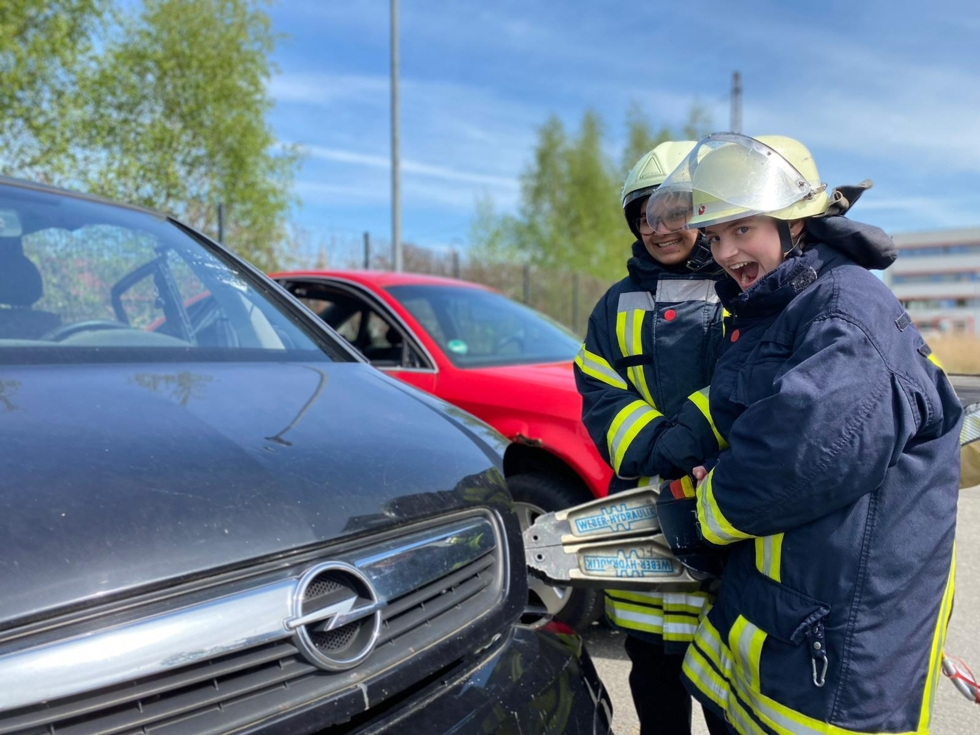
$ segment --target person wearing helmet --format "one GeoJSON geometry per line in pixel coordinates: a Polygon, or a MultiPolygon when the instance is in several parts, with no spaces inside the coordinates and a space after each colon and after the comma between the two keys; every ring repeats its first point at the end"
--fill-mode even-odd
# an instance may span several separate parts
{"type": "MultiPolygon", "coordinates": [[[[719,442],[708,411],[707,390],[721,334],[721,310],[714,286],[720,274],[695,230],[657,236],[645,221],[645,200],[694,146],[694,141],[662,143],[642,157],[627,176],[622,195],[624,215],[635,240],[627,267],[629,275],[609,289],[591,313],[584,345],[575,359],[576,382],[583,399],[583,422],[599,450],[615,471],[609,492],[650,484],[652,476],[675,477],[692,469],[719,451],[719,442]]],[[[665,592],[610,591],[605,594],[608,620],[627,633],[626,650],[632,661],[630,684],[643,734],[688,735],[691,727],[691,700],[681,682],[680,669],[684,651],[708,602],[708,593],[698,585],[676,586],[665,592]]],[[[723,721],[710,717],[712,734],[728,732],[723,721]]]]}
{"type": "Polygon", "coordinates": [[[725,341],[710,385],[710,414],[728,446],[709,467],[697,468],[697,522],[704,540],[730,550],[716,602],[701,623],[683,662],[683,676],[690,691],[742,735],[850,735],[854,733],[928,733],[953,594],[955,526],[962,408],[942,370],[900,303],[870,269],[884,269],[896,258],[893,242],[879,229],[842,216],[865,187],[836,189],[829,197],[808,149],[789,137],[716,134],[703,139],[648,202],[648,219],[662,231],[702,228],[715,259],[730,277],[717,285],[727,311],[725,341]]]}

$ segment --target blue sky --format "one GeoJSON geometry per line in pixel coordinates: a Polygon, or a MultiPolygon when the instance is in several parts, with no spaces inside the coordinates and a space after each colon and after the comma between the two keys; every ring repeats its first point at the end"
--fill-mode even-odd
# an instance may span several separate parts
{"type": "MultiPolygon", "coordinates": [[[[743,131],[750,134],[785,134],[810,146],[825,181],[832,186],[871,178],[876,183],[852,214],[893,232],[980,225],[980,4],[965,1],[907,4],[900,2],[654,2],[629,4],[600,0],[400,0],[401,127],[403,240],[438,248],[466,243],[477,197],[488,193],[501,211],[513,210],[519,195],[519,175],[531,158],[537,129],[552,112],[574,129],[587,107],[597,110],[607,122],[610,150],[619,151],[628,104],[637,100],[655,123],[680,127],[693,101],[707,106],[715,129],[728,129],[728,96],[733,69],[744,77],[743,131]]],[[[380,239],[390,236],[388,0],[284,0],[270,10],[276,30],[286,35],[274,54],[279,70],[269,87],[276,106],[270,118],[280,141],[303,144],[307,157],[295,184],[302,202],[293,219],[321,238],[353,239],[366,229],[380,239]]]]}

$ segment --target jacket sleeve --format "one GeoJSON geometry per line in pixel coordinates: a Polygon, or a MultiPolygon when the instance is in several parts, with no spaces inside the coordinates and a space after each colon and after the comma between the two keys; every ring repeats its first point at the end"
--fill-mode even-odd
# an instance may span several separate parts
{"type": "MultiPolygon", "coordinates": [[[[772,382],[774,393],[749,405],[734,423],[728,437],[730,445],[697,490],[698,520],[704,540],[720,545],[788,531],[849,505],[881,484],[890,465],[916,430],[916,420],[904,387],[887,366],[873,342],[861,328],[842,317],[832,316],[815,321],[788,361],[780,369],[772,382]]],[[[739,373],[736,391],[752,385],[752,364],[739,373]]]]}
{"type": "Polygon", "coordinates": [[[708,411],[706,392],[695,393],[676,417],[667,417],[644,399],[629,380],[625,368],[616,369],[613,343],[604,324],[605,300],[600,303],[590,319],[586,339],[574,361],[577,388],[583,399],[583,423],[600,453],[620,477],[627,478],[670,474],[676,467],[688,473],[708,456],[719,452],[718,437],[708,411]]]}

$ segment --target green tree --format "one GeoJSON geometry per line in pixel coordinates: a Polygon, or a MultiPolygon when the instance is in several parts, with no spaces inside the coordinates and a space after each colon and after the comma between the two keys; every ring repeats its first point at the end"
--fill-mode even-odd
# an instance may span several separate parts
{"type": "MultiPolygon", "coordinates": [[[[633,103],[626,114],[626,139],[618,160],[608,154],[602,119],[593,111],[585,112],[576,135],[569,135],[559,119],[552,115],[539,130],[533,158],[522,175],[520,199],[516,215],[499,215],[494,212],[492,201],[486,198],[479,200],[471,229],[475,257],[529,263],[536,266],[587,274],[610,280],[624,275],[630,236],[622,215],[620,192],[626,173],[642,155],[664,140],[678,139],[666,126],[656,131],[638,104],[633,103]]],[[[710,123],[706,110],[699,105],[693,105],[683,130],[684,137],[694,139],[702,136],[710,123]]]]}
{"type": "Polygon", "coordinates": [[[283,263],[290,240],[284,228],[298,159],[295,149],[279,148],[265,118],[272,104],[265,89],[272,70],[270,57],[276,39],[263,0],[146,0],[125,12],[108,0],[1,0],[0,7],[0,163],[1,173],[85,190],[171,212],[202,230],[216,235],[218,202],[226,205],[226,242],[261,267],[272,268],[283,263]]]}
{"type": "Polygon", "coordinates": [[[286,240],[285,218],[292,202],[292,183],[298,160],[296,150],[279,148],[265,115],[273,106],[265,88],[272,71],[270,57],[276,39],[263,0],[145,0],[139,14],[123,17],[117,33],[107,44],[101,64],[87,91],[89,124],[83,145],[90,159],[81,177],[88,190],[174,213],[194,227],[216,234],[218,203],[226,207],[226,243],[264,269],[279,266],[278,246],[286,240]]]}
{"type": "Polygon", "coordinates": [[[0,173],[51,183],[62,179],[71,171],[75,161],[74,134],[83,102],[81,79],[90,72],[94,57],[94,38],[106,21],[109,0],[4,0],[0,5],[0,164],[0,173]]]}
{"type": "Polygon", "coordinates": [[[659,131],[655,132],[649,119],[643,111],[638,102],[632,101],[627,112],[626,119],[627,137],[621,161],[621,173],[624,180],[627,174],[641,157],[661,142],[671,140],[671,131],[666,126],[662,126],[659,131]]]}
{"type": "MultiPolygon", "coordinates": [[[[540,128],[533,162],[521,177],[521,200],[518,216],[504,221],[489,229],[498,239],[511,244],[499,249],[521,254],[522,259],[539,266],[608,275],[619,271],[609,257],[616,234],[615,219],[617,173],[605,154],[602,122],[597,114],[591,111],[584,114],[578,134],[569,137],[559,119],[552,117],[540,128]]],[[[489,238],[477,238],[482,242],[489,238]]]]}

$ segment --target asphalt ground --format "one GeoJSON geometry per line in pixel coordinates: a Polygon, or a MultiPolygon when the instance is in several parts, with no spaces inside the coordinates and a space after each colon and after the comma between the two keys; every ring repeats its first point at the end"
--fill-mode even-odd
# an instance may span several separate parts
{"type": "MultiPolygon", "coordinates": [[[[959,504],[957,539],[957,582],[953,616],[945,649],[947,653],[963,660],[980,676],[980,552],[980,486],[962,492],[959,504]]],[[[623,649],[624,635],[597,624],[585,636],[587,645],[604,684],[611,696],[614,707],[613,731],[618,735],[638,735],[639,728],[628,685],[629,661],[623,649]]],[[[941,679],[933,714],[932,735],[975,735],[980,732],[980,707],[965,699],[947,679],[941,679]]],[[[708,735],[697,706],[694,714],[692,732],[696,735],[708,735]]]]}

